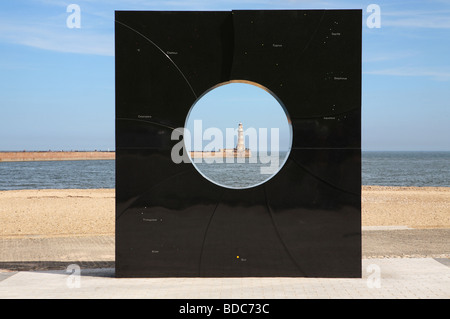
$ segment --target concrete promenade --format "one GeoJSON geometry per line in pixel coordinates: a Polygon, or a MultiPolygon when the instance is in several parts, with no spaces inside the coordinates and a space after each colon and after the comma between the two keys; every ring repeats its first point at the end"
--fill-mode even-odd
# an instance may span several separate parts
{"type": "Polygon", "coordinates": [[[5,238],[0,240],[0,298],[25,298],[29,299],[64,298],[102,299],[107,298],[196,299],[278,299],[323,298],[327,299],[342,298],[357,298],[446,299],[450,298],[450,260],[449,229],[396,229],[372,228],[363,231],[363,245],[362,278],[355,279],[341,278],[332,279],[326,278],[156,278],[132,279],[114,278],[114,236],[50,237],[5,238]]]}
{"type": "Polygon", "coordinates": [[[81,269],[80,273],[63,270],[7,272],[0,273],[0,298],[51,299],[71,298],[94,299],[119,298],[182,299],[333,299],[380,299],[448,299],[450,295],[450,270],[449,259],[419,258],[391,258],[387,259],[363,259],[363,277],[359,279],[295,278],[156,278],[132,279],[114,278],[114,268],[81,269]]]}

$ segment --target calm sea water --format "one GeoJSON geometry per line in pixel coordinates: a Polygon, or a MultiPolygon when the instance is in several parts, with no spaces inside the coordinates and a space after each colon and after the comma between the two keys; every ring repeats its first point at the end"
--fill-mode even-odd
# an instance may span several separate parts
{"type": "Polygon", "coordinates": [[[450,152],[363,152],[362,161],[362,185],[402,186],[429,186],[450,187],[450,152]]]}
{"type": "Polygon", "coordinates": [[[47,161],[25,162],[0,162],[0,190],[29,189],[79,189],[102,188],[115,188],[115,160],[84,160],[82,161],[47,161]]]}
{"type": "Polygon", "coordinates": [[[265,156],[253,154],[255,155],[254,162],[249,158],[241,158],[240,160],[246,162],[242,163],[237,158],[229,158],[233,163],[227,163],[226,159],[223,159],[223,163],[204,163],[195,163],[197,170],[204,176],[216,184],[230,188],[249,188],[260,184],[271,178],[283,165],[287,156],[286,152],[280,153],[278,157],[265,156]]]}
{"type": "MultiPolygon", "coordinates": [[[[0,162],[0,190],[29,189],[55,189],[78,188],[82,189],[97,188],[115,188],[115,160],[93,160],[91,161],[59,161],[37,162],[0,162]]],[[[362,185],[407,186],[441,186],[450,187],[450,152],[363,152],[362,161],[362,185]]],[[[270,164],[254,164],[250,167],[246,164],[215,164],[222,165],[222,171],[214,170],[210,163],[203,171],[203,174],[215,179],[218,183],[229,185],[229,170],[232,165],[241,165],[240,169],[241,179],[237,182],[236,187],[247,187],[248,183],[253,185],[262,182],[271,175],[259,175],[260,166],[266,166],[270,164]],[[248,181],[242,184],[242,180],[248,181]]],[[[234,166],[233,170],[240,168],[234,166]]]]}

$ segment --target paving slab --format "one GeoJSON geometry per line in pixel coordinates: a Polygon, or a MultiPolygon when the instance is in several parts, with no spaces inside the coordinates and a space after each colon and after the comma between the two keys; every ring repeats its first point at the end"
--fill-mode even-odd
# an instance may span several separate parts
{"type": "Polygon", "coordinates": [[[76,265],[64,270],[34,271],[20,271],[5,277],[0,282],[0,298],[43,299],[105,299],[109,298],[188,299],[327,299],[390,299],[394,298],[407,299],[450,299],[450,267],[444,262],[429,258],[374,258],[362,260],[363,278],[211,278],[114,278],[114,268],[81,269],[76,265]]]}

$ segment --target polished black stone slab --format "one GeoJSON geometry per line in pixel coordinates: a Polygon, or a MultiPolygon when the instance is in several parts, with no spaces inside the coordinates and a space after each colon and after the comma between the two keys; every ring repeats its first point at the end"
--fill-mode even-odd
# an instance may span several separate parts
{"type": "Polygon", "coordinates": [[[116,11],[115,33],[116,85],[116,277],[197,277],[277,276],[332,277],[361,277],[361,10],[238,10],[213,12],[116,11]],[[255,82],[273,92],[283,104],[291,119],[293,130],[293,145],[288,160],[278,174],[264,184],[246,190],[236,190],[220,187],[203,178],[190,163],[175,164],[171,158],[172,147],[178,142],[171,139],[172,130],[183,126],[192,104],[208,90],[221,83],[235,80],[255,82]]]}

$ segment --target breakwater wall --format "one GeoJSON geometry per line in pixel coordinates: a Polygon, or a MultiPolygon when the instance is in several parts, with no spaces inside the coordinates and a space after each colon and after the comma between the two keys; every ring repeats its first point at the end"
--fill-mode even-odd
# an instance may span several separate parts
{"type": "Polygon", "coordinates": [[[0,162],[7,162],[30,161],[52,161],[75,160],[111,160],[115,159],[115,152],[97,151],[44,151],[30,152],[24,151],[22,152],[0,152],[0,162]]]}

